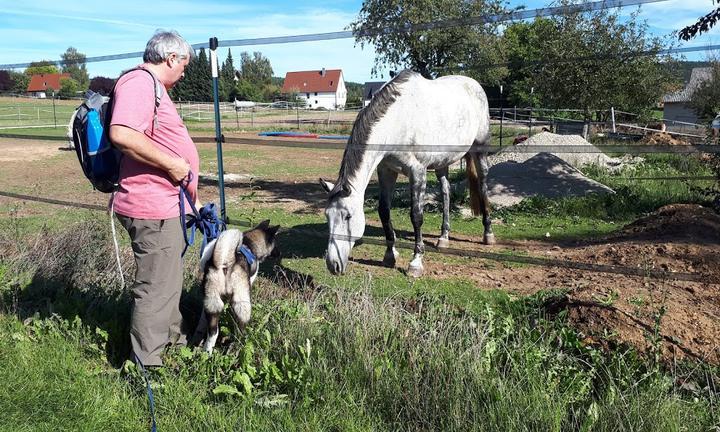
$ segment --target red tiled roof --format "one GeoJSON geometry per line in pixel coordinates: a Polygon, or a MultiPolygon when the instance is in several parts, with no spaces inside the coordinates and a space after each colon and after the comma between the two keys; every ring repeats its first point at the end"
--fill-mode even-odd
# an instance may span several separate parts
{"type": "Polygon", "coordinates": [[[60,74],[37,74],[32,76],[28,85],[27,92],[39,92],[47,90],[48,86],[56,90],[60,90],[60,78],[70,78],[70,73],[62,73],[60,74]]]}
{"type": "Polygon", "coordinates": [[[295,91],[300,93],[311,92],[336,92],[342,73],[341,69],[335,69],[331,70],[326,70],[323,77],[320,70],[292,72],[287,73],[283,84],[282,93],[288,93],[295,91]]]}

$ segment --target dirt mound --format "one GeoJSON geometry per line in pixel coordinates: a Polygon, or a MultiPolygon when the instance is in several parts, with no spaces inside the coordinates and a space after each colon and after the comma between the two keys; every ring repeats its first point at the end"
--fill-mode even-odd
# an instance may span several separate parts
{"type": "Polygon", "coordinates": [[[688,143],[674,137],[668,133],[664,132],[658,132],[649,134],[642,138],[639,142],[643,144],[654,145],[684,145],[688,143]]]}

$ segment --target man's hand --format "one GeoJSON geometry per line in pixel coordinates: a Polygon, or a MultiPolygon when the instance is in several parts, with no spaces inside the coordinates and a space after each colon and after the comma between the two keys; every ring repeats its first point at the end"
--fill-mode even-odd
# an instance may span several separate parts
{"type": "Polygon", "coordinates": [[[171,179],[175,183],[179,183],[187,177],[190,170],[190,164],[184,159],[179,157],[173,159],[171,164],[167,172],[171,179]]]}

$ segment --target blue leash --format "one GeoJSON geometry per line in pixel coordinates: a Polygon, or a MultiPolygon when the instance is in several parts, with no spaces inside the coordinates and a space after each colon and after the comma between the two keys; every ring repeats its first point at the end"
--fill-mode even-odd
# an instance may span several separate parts
{"type": "Polygon", "coordinates": [[[194,244],[195,234],[196,229],[200,231],[203,235],[203,240],[200,252],[201,256],[206,244],[217,238],[221,231],[226,228],[225,223],[218,216],[216,207],[214,203],[205,204],[198,212],[186,188],[192,180],[192,173],[190,172],[185,183],[181,182],[179,197],[181,223],[185,241],[185,246],[182,253],[183,257],[189,246],[194,244]],[[186,222],[185,205],[185,199],[188,202],[193,213],[194,217],[190,222],[186,222]],[[188,235],[187,229],[190,229],[190,234],[188,235]]]}
{"type": "Polygon", "coordinates": [[[149,377],[145,368],[143,364],[137,356],[133,353],[136,363],[143,375],[145,380],[149,403],[149,407],[151,416],[151,432],[157,432],[157,428],[155,416],[155,407],[154,396],[151,388],[150,383],[149,377]]]}

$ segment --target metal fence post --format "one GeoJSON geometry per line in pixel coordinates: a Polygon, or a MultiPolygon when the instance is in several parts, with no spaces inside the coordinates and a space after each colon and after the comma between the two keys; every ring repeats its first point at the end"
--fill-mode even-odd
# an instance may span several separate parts
{"type": "Polygon", "coordinates": [[[213,94],[215,113],[215,122],[217,150],[218,179],[221,213],[221,218],[226,224],[228,221],[226,211],[224,189],[224,172],[223,167],[222,144],[223,139],[220,120],[221,115],[219,105],[218,61],[216,50],[218,46],[218,41],[216,37],[209,38],[210,58],[213,86],[213,94]]]}
{"type": "Polygon", "coordinates": [[[616,127],[615,114],[614,107],[611,107],[611,114],[612,128],[612,132],[615,133],[616,133],[616,127]]]}

